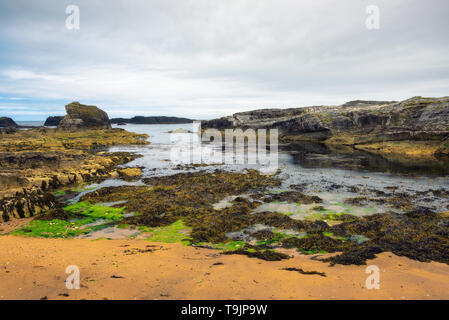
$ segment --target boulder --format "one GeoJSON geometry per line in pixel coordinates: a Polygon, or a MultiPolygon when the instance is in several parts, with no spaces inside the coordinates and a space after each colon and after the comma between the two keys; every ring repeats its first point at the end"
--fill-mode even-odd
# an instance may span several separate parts
{"type": "Polygon", "coordinates": [[[47,118],[44,124],[44,126],[58,126],[61,121],[64,117],[62,116],[51,116],[47,118]]]}
{"type": "Polygon", "coordinates": [[[111,124],[107,113],[95,106],[90,106],[81,104],[78,102],[73,102],[65,106],[67,114],[60,122],[57,129],[68,130],[98,129],[111,129],[111,124]]]}
{"type": "Polygon", "coordinates": [[[17,128],[18,126],[16,122],[12,119],[8,117],[0,117],[0,127],[17,128]]]}

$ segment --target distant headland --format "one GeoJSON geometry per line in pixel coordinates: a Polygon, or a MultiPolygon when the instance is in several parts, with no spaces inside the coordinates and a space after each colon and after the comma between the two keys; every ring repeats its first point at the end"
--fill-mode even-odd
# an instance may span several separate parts
{"type": "Polygon", "coordinates": [[[131,118],[113,118],[110,120],[112,124],[179,124],[190,123],[194,121],[193,119],[165,116],[135,116],[131,118]]]}

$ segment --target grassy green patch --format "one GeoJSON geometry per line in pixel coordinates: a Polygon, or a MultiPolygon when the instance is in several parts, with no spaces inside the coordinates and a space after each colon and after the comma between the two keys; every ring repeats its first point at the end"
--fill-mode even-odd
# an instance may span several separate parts
{"type": "Polygon", "coordinates": [[[108,227],[107,223],[111,220],[121,220],[123,217],[122,213],[125,208],[113,208],[105,206],[93,205],[87,202],[79,202],[65,207],[64,210],[68,216],[84,216],[84,217],[70,221],[60,220],[61,219],[45,220],[33,220],[25,226],[11,233],[14,234],[34,237],[57,238],[67,238],[89,233],[93,231],[97,231],[108,227]],[[105,223],[96,225],[89,226],[82,228],[82,226],[93,223],[100,219],[106,219],[105,223]]]}
{"type": "Polygon", "coordinates": [[[59,196],[66,195],[66,191],[62,190],[58,190],[53,193],[55,196],[59,196]]]}
{"type": "Polygon", "coordinates": [[[93,205],[88,202],[84,201],[85,202],[80,202],[67,206],[63,208],[68,214],[77,214],[99,219],[100,218],[111,220],[121,220],[123,217],[123,212],[125,207],[120,208],[116,208],[99,205],[93,205]]]}
{"type": "Polygon", "coordinates": [[[185,225],[182,219],[181,219],[169,225],[161,227],[156,227],[152,228],[143,226],[139,227],[139,230],[143,232],[151,232],[152,236],[146,239],[146,240],[154,242],[173,243],[182,242],[188,238],[187,232],[188,234],[192,229],[185,225]]]}
{"type": "Polygon", "coordinates": [[[17,235],[21,235],[34,237],[55,238],[66,238],[71,237],[90,232],[90,229],[80,229],[81,226],[95,221],[95,218],[86,218],[71,222],[57,219],[49,221],[41,220],[33,220],[25,226],[19,229],[12,232],[12,234],[17,235]]]}

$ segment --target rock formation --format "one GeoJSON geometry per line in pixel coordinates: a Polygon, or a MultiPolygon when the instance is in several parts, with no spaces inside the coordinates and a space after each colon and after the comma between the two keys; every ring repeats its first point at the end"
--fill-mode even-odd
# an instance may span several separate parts
{"type": "MultiPolygon", "coordinates": [[[[356,146],[395,141],[429,141],[436,154],[445,154],[447,150],[447,142],[443,143],[449,135],[449,97],[433,98],[414,97],[400,102],[378,101],[352,101],[339,106],[320,106],[284,109],[263,109],[239,113],[226,117],[202,122],[202,128],[215,128],[219,129],[232,128],[255,128],[278,129],[281,141],[288,142],[299,141],[317,141],[332,144],[340,144],[356,146]]],[[[380,145],[375,148],[381,150],[380,145]]]]}
{"type": "Polygon", "coordinates": [[[17,128],[18,126],[13,119],[12,119],[8,117],[0,117],[0,127],[17,128]]]}
{"type": "Polygon", "coordinates": [[[67,114],[61,121],[58,126],[58,129],[67,130],[74,131],[72,130],[89,129],[111,129],[111,124],[107,113],[95,106],[82,105],[78,102],[73,102],[65,106],[67,114]]]}
{"type": "Polygon", "coordinates": [[[46,128],[37,128],[26,130],[14,130],[10,132],[2,132],[12,128],[5,128],[0,131],[0,187],[0,222],[15,218],[29,217],[45,211],[55,204],[54,192],[56,188],[113,177],[123,177],[129,179],[133,179],[141,173],[140,169],[127,168],[123,169],[114,167],[136,159],[138,155],[120,152],[112,153],[105,153],[98,149],[113,145],[124,144],[146,144],[147,135],[132,133],[121,129],[103,130],[82,130],[75,132],[46,128]]]}
{"type": "Polygon", "coordinates": [[[44,124],[44,126],[58,126],[63,118],[65,118],[62,116],[51,116],[47,118],[44,124]]]}

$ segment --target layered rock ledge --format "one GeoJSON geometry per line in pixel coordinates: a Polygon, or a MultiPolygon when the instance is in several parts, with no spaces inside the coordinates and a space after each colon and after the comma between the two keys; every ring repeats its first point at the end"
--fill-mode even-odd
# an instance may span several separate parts
{"type": "Polygon", "coordinates": [[[104,179],[110,177],[121,177],[127,174],[115,166],[126,163],[135,159],[138,155],[127,153],[109,153],[102,151],[108,146],[120,144],[146,144],[146,135],[131,133],[121,129],[101,130],[85,130],[77,132],[70,132],[42,128],[40,129],[22,130],[11,134],[3,133],[0,140],[0,184],[2,188],[0,192],[0,221],[7,221],[13,217],[20,218],[32,216],[50,208],[56,202],[53,192],[61,186],[76,184],[104,179]]]}
{"type": "Polygon", "coordinates": [[[440,156],[449,155],[449,97],[433,98],[414,97],[400,102],[384,101],[352,101],[339,106],[316,106],[300,108],[280,109],[263,109],[239,113],[226,117],[202,122],[202,128],[216,128],[222,130],[228,128],[278,129],[280,140],[286,143],[292,143],[296,141],[307,141],[322,142],[328,144],[347,145],[377,153],[404,154],[404,152],[411,156],[440,156]],[[424,143],[416,144],[417,140],[424,143]]]}

